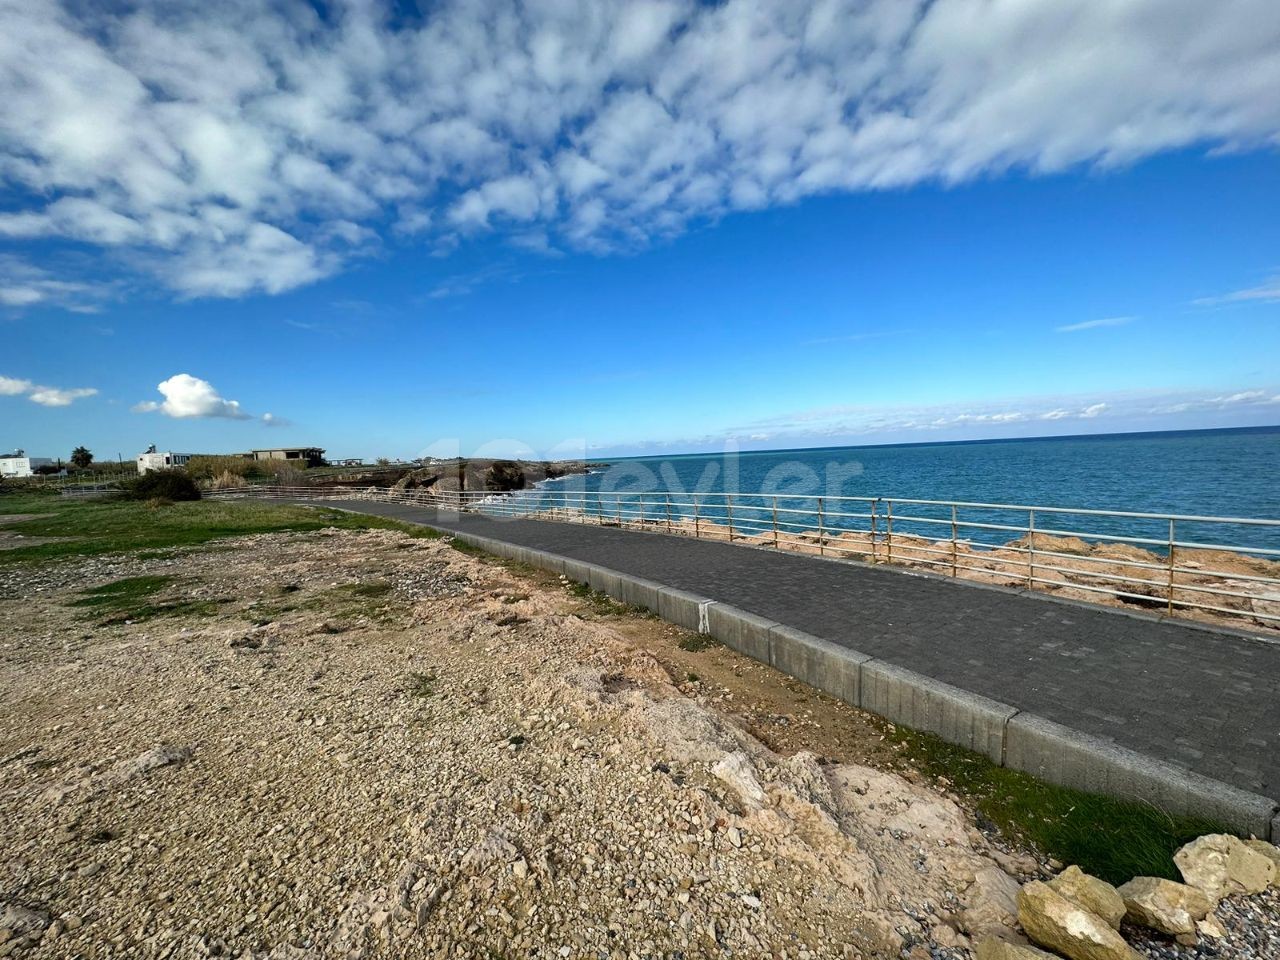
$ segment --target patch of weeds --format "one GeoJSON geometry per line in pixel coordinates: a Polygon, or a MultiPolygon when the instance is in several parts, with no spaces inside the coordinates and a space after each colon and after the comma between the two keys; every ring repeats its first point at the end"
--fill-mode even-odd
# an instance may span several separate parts
{"type": "Polygon", "coordinates": [[[435,694],[434,685],[438,679],[435,674],[423,672],[413,672],[408,676],[407,692],[412,696],[423,698],[429,698],[435,694]]]}
{"type": "Polygon", "coordinates": [[[1045,854],[1117,885],[1139,875],[1180,879],[1171,855],[1182,845],[1206,833],[1233,832],[1221,824],[1208,819],[1170,815],[1151,805],[1091,794],[1049,784],[1023,772],[997,766],[983,756],[943,741],[934,735],[898,727],[889,732],[890,739],[899,744],[905,758],[920,771],[935,777],[946,777],[954,790],[971,801],[977,812],[1012,837],[1032,844],[1045,854]]]}
{"type": "Polygon", "coordinates": [[[295,583],[285,583],[277,586],[276,591],[277,594],[283,596],[298,592],[302,589],[300,585],[295,583]]]}
{"type": "Polygon", "coordinates": [[[165,601],[153,599],[156,595],[176,582],[170,576],[153,576],[130,577],[80,592],[79,599],[71,602],[70,606],[88,609],[90,617],[99,618],[98,625],[106,626],[130,622],[140,622],[160,617],[187,616],[207,616],[216,613],[219,605],[230,601],[223,599],[177,599],[165,601]]]}
{"type": "Polygon", "coordinates": [[[687,672],[687,682],[692,683],[696,683],[700,682],[700,678],[698,674],[691,672],[687,672]]]}
{"type": "Polygon", "coordinates": [[[639,616],[649,613],[645,610],[616,600],[605,593],[592,589],[589,585],[572,581],[566,586],[570,595],[582,601],[588,605],[593,613],[602,616],[639,616]]]}
{"type": "Polygon", "coordinates": [[[484,550],[471,544],[456,538],[451,538],[448,544],[455,550],[465,555],[479,557],[483,557],[490,556],[484,550]]]}
{"type": "Polygon", "coordinates": [[[392,584],[387,581],[370,581],[351,585],[346,588],[353,596],[369,599],[381,598],[390,594],[393,588],[392,584]]]}
{"type": "Polygon", "coordinates": [[[722,645],[721,643],[708,635],[687,633],[676,642],[679,648],[687,652],[702,652],[722,645]]]}
{"type": "Polygon", "coordinates": [[[347,628],[341,625],[336,625],[326,621],[317,628],[315,632],[319,634],[330,635],[337,635],[346,632],[347,628]]]}

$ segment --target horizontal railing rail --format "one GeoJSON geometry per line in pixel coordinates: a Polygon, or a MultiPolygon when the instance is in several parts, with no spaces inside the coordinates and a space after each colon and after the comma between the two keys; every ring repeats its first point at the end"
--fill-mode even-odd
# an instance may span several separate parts
{"type": "Polygon", "coordinates": [[[452,511],[500,517],[592,523],[817,554],[821,556],[921,567],[951,576],[1145,607],[1164,613],[1280,629],[1280,519],[1250,518],[904,498],[761,493],[593,491],[537,487],[513,492],[257,485],[210,491],[214,498],[355,499],[414,503],[452,511]]]}

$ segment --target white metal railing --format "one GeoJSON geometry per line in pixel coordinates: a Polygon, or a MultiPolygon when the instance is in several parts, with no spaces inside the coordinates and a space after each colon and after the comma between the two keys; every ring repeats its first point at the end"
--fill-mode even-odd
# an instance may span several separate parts
{"type": "Polygon", "coordinates": [[[1207,615],[1280,629],[1280,520],[882,497],[818,496],[799,494],[618,492],[540,488],[504,493],[483,491],[433,492],[418,490],[253,486],[209,492],[215,498],[359,499],[409,503],[488,516],[589,523],[715,539],[840,558],[909,565],[965,578],[1118,601],[1162,610],[1167,614],[1207,615]]]}

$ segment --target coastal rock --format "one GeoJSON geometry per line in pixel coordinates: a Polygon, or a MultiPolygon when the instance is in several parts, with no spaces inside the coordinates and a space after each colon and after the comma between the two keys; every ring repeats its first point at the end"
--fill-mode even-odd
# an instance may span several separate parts
{"type": "Polygon", "coordinates": [[[1048,882],[1049,886],[1063,896],[1105,920],[1112,927],[1118,930],[1126,911],[1125,903],[1112,885],[1083,871],[1078,866],[1072,865],[1048,882]]]}
{"type": "Polygon", "coordinates": [[[1033,881],[1023,886],[1018,896],[1018,919],[1032,941],[1071,960],[1137,960],[1138,955],[1106,921],[1060,894],[1043,881],[1033,881]]]}
{"type": "Polygon", "coordinates": [[[1271,887],[1280,887],[1280,846],[1261,840],[1252,839],[1244,841],[1247,847],[1272,861],[1275,866],[1276,871],[1271,882],[1271,887]]]}
{"type": "Polygon", "coordinates": [[[711,773],[734,790],[745,805],[752,809],[759,809],[766,801],[766,795],[759,782],[753,765],[744,752],[736,751],[726,755],[712,767],[711,773]]]}
{"type": "Polygon", "coordinates": [[[102,778],[105,785],[119,785],[145,775],[153,770],[166,766],[183,764],[191,758],[192,752],[190,748],[167,744],[163,744],[144,752],[133,758],[119,762],[102,778]]]}
{"type": "Polygon", "coordinates": [[[1213,908],[1213,904],[1203,892],[1195,887],[1160,878],[1150,877],[1138,877],[1121,886],[1118,892],[1123,899],[1129,921],[1171,935],[1187,935],[1196,933],[1197,921],[1203,920],[1213,908]]]}
{"type": "Polygon", "coordinates": [[[976,955],[977,960],[1058,960],[1055,956],[1028,944],[1021,944],[992,937],[988,937],[977,944],[976,955]]]}
{"type": "Polygon", "coordinates": [[[1275,879],[1277,865],[1273,861],[1234,836],[1223,834],[1211,834],[1199,838],[1184,846],[1175,853],[1174,860],[1186,882],[1202,891],[1214,902],[1231,895],[1259,893],[1275,879]]]}
{"type": "Polygon", "coordinates": [[[998,867],[988,866],[977,871],[973,883],[966,892],[967,906],[959,918],[961,929],[975,937],[997,935],[1010,929],[1016,924],[1018,912],[1017,900],[1020,889],[1019,883],[998,867]]]}
{"type": "Polygon", "coordinates": [[[0,944],[7,944],[11,942],[24,943],[32,943],[38,940],[48,926],[50,921],[47,914],[9,903],[0,912],[0,944]]]}

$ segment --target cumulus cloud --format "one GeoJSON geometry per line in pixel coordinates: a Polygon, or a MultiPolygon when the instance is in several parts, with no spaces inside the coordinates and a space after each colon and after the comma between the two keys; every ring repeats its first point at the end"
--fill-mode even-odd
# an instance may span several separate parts
{"type": "Polygon", "coordinates": [[[1130,316],[1117,316],[1092,320],[1056,327],[1055,331],[1059,333],[1070,333],[1099,328],[1122,326],[1132,322],[1137,318],[1130,316]]]}
{"type": "Polygon", "coordinates": [[[24,396],[32,402],[46,407],[63,407],[71,405],[74,401],[96,395],[99,391],[94,388],[62,388],[40,385],[26,379],[0,376],[0,396],[24,396]]]}
{"type": "Polygon", "coordinates": [[[209,382],[185,373],[180,373],[169,378],[157,385],[157,389],[164,397],[163,402],[149,401],[138,404],[133,408],[135,412],[158,412],[174,418],[220,418],[244,420],[251,419],[251,415],[244,411],[238,401],[224,399],[209,382]]]}
{"type": "MultiPolygon", "coordinates": [[[[59,1],[0,0],[0,98],[0,173],[11,199],[0,217],[0,238],[77,240],[121,253],[120,261],[153,273],[179,295],[231,297],[288,290],[331,274],[385,236],[417,237],[438,251],[475,232],[500,231],[519,246],[608,252],[672,237],[693,223],[827,193],[954,183],[1013,171],[1044,175],[1082,165],[1113,167],[1172,149],[1236,150],[1280,144],[1280,7],[1270,0],[1132,0],[1123,4],[957,0],[733,0],[713,5],[687,0],[573,0],[532,6],[511,0],[445,0],[416,14],[386,0],[333,4],[323,17],[305,0],[198,2],[141,0],[121,10],[59,1]]],[[[38,302],[40,287],[0,284],[10,307],[38,302]]]]}

